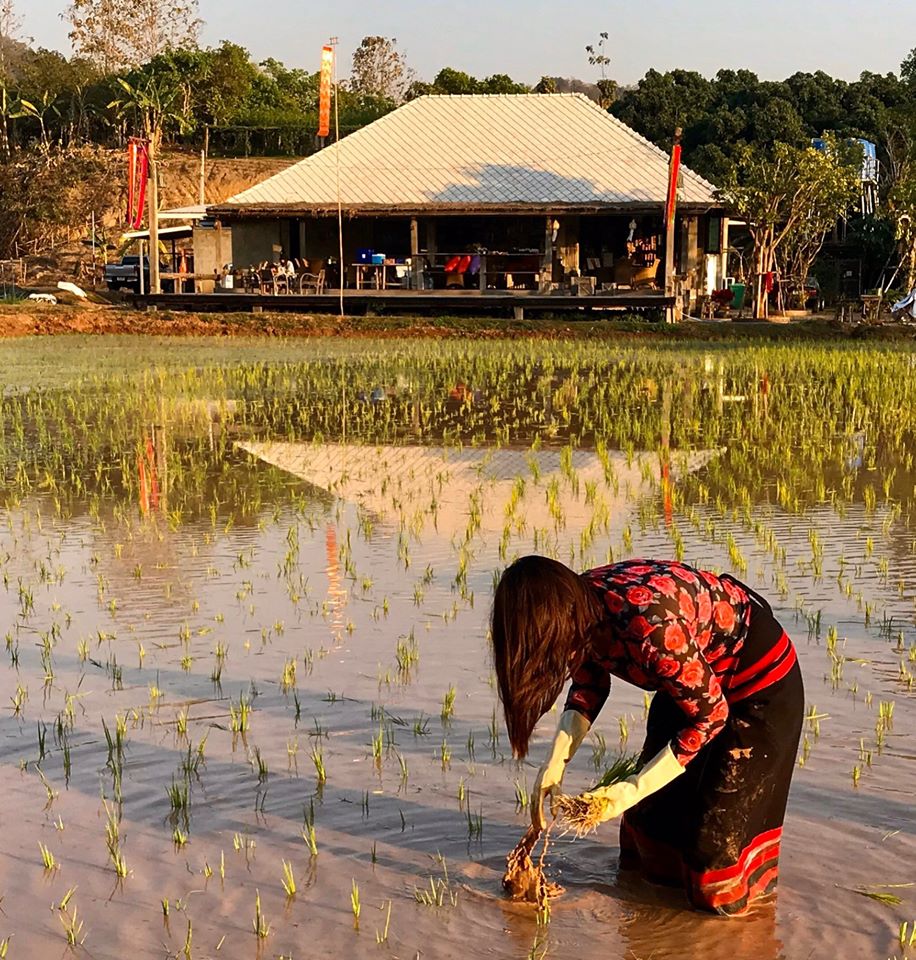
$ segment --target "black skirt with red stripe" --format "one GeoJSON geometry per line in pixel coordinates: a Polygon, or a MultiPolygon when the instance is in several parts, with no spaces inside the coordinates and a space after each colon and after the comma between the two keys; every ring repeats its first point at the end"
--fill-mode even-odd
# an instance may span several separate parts
{"type": "MultiPolygon", "coordinates": [[[[749,590],[753,606],[748,634],[736,665],[722,680],[730,710],[726,727],[688,764],[685,774],[626,813],[621,823],[621,867],[639,867],[650,881],[683,885],[693,906],[729,915],[744,913],[752,901],[776,890],[781,833],[804,715],[804,690],[794,647],[764,600],[749,590]]],[[[653,758],[684,725],[684,714],[668,696],[658,692],[650,706],[642,762],[653,758]]]]}

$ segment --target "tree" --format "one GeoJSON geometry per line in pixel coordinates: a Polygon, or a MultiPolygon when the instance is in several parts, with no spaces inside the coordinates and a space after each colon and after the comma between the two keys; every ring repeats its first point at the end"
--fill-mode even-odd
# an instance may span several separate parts
{"type": "Polygon", "coordinates": [[[893,225],[899,249],[901,266],[905,272],[906,291],[916,288],[916,139],[911,135],[906,144],[906,152],[899,155],[895,178],[887,197],[887,215],[893,225]]]}
{"type": "Polygon", "coordinates": [[[535,92],[539,94],[554,94],[558,93],[558,86],[556,78],[546,76],[542,76],[535,88],[535,92]]]}
{"type": "Polygon", "coordinates": [[[389,38],[378,36],[370,36],[364,38],[353,56],[350,87],[353,92],[372,98],[402,103],[415,75],[407,64],[405,55],[398,50],[396,38],[389,38]]]}
{"type": "Polygon", "coordinates": [[[432,92],[440,94],[459,95],[480,93],[480,81],[466,72],[447,67],[441,70],[434,79],[432,86],[432,92]]]}
{"type": "Polygon", "coordinates": [[[850,210],[861,190],[862,149],[858,144],[840,141],[828,135],[824,150],[804,149],[799,157],[799,179],[806,187],[799,199],[800,215],[794,228],[786,233],[777,253],[780,274],[788,283],[790,294],[795,306],[802,309],[805,304],[805,283],[824,244],[825,237],[850,210]]]}
{"type": "Polygon", "coordinates": [[[480,79],[462,71],[447,67],[440,70],[431,84],[419,82],[412,83],[407,93],[407,99],[414,99],[419,96],[430,95],[515,94],[530,93],[531,87],[516,81],[506,74],[496,74],[480,79]]]}
{"type": "Polygon", "coordinates": [[[488,94],[521,94],[530,92],[530,87],[522,83],[516,82],[509,76],[505,74],[494,74],[479,82],[480,88],[480,92],[488,94]]]}
{"type": "Polygon", "coordinates": [[[64,17],[72,27],[69,34],[74,50],[97,65],[105,74],[146,63],[166,51],[186,47],[196,47],[201,22],[198,16],[198,0],[73,0],[64,17]]]}
{"type": "Polygon", "coordinates": [[[907,83],[916,87],[916,48],[914,48],[902,63],[900,73],[902,79],[907,83]]]}
{"type": "Polygon", "coordinates": [[[607,77],[607,70],[611,63],[611,59],[605,52],[606,45],[609,39],[609,32],[601,32],[597,45],[586,45],[586,51],[590,65],[599,68],[601,76],[597,83],[601,96],[600,105],[605,109],[609,109],[616,99],[617,91],[617,83],[607,77]]]}
{"type": "Polygon", "coordinates": [[[785,244],[795,268],[807,270],[823,243],[824,234],[848,211],[858,185],[858,170],[850,165],[846,153],[838,149],[819,151],[811,147],[801,149],[785,143],[775,143],[771,150],[755,147],[744,147],[717,194],[746,223],[753,243],[754,318],[767,316],[767,293],[764,276],[777,268],[777,256],[785,244]]]}
{"type": "Polygon", "coordinates": [[[19,38],[22,25],[22,19],[17,13],[13,0],[0,0],[0,79],[9,78],[11,62],[20,47],[19,38]]]}

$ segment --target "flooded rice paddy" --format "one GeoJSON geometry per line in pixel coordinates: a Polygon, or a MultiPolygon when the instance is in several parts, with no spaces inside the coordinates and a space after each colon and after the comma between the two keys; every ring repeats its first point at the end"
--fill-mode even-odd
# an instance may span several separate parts
{"type": "MultiPolygon", "coordinates": [[[[128,338],[63,338],[0,343],[0,747],[3,841],[0,851],[0,952],[9,957],[163,958],[268,957],[713,958],[905,957],[916,920],[916,707],[915,352],[902,346],[640,346],[527,342],[165,342],[128,338]],[[786,822],[779,900],[731,922],[691,913],[678,893],[617,872],[615,827],[583,840],[559,839],[550,852],[551,875],[568,889],[546,923],[500,894],[504,858],[528,826],[526,797],[556,718],[544,717],[528,763],[510,759],[487,652],[486,622],[494,578],[514,556],[547,553],[581,568],[632,555],[671,557],[736,574],[767,595],[800,648],[809,710],[786,822]]],[[[620,752],[639,749],[647,706],[643,693],[620,682],[568,773],[567,786],[585,789],[620,752]]]]}

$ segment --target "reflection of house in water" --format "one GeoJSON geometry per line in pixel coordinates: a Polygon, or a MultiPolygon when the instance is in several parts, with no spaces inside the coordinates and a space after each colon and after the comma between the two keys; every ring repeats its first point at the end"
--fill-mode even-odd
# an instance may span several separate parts
{"type": "MultiPolygon", "coordinates": [[[[476,532],[501,534],[543,531],[551,534],[563,530],[572,533],[622,528],[632,511],[628,504],[658,488],[667,470],[656,453],[638,452],[629,457],[618,451],[499,449],[292,443],[244,442],[236,445],[248,453],[356,505],[384,520],[396,520],[416,535],[431,527],[440,537],[468,539],[476,532]]],[[[703,468],[720,451],[708,450],[672,454],[670,472],[672,478],[703,468]]]]}

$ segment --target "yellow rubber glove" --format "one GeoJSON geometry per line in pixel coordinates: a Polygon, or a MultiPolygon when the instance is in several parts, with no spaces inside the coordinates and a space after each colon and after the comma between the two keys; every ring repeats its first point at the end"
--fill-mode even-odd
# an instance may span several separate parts
{"type": "Polygon", "coordinates": [[[683,773],[685,769],[677,759],[671,749],[670,745],[666,745],[664,749],[645,765],[640,772],[618,783],[583,794],[582,798],[593,803],[597,802],[602,808],[597,820],[602,823],[616,818],[648,796],[663,788],[683,773]]]}
{"type": "Polygon", "coordinates": [[[571,760],[587,734],[591,725],[585,716],[574,710],[567,710],[561,715],[548,757],[539,770],[530,801],[532,825],[540,830],[546,829],[546,821],[543,810],[544,799],[549,795],[552,799],[559,791],[567,764],[571,760]]]}

